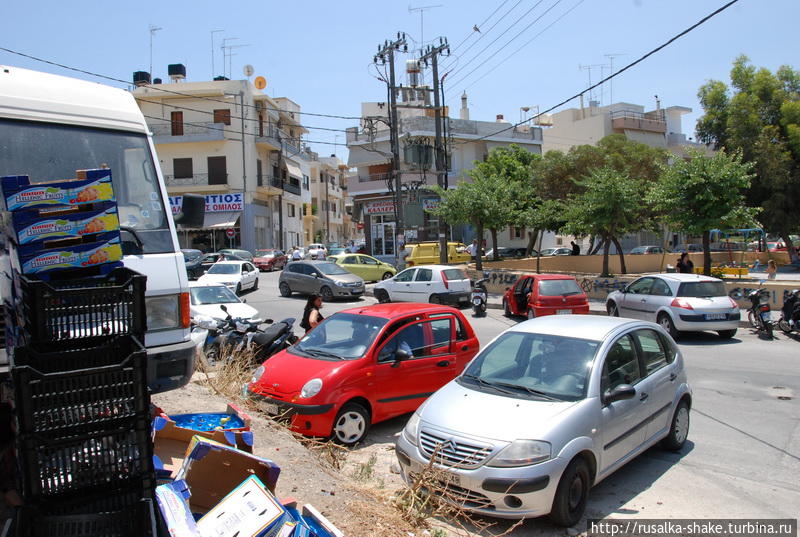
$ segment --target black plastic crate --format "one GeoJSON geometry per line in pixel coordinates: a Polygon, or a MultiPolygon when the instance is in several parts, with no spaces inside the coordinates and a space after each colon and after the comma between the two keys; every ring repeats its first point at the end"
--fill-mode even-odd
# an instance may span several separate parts
{"type": "Polygon", "coordinates": [[[46,346],[53,343],[85,338],[120,335],[132,335],[142,338],[146,330],[146,309],[145,304],[146,276],[120,266],[104,277],[63,280],[42,281],[28,276],[22,276],[23,310],[23,327],[28,343],[42,350],[51,350],[46,346]]]}
{"type": "Polygon", "coordinates": [[[95,368],[53,373],[43,373],[32,367],[26,366],[16,367],[11,370],[13,381],[19,434],[42,434],[54,441],[89,432],[114,428],[135,418],[149,416],[150,397],[147,385],[147,355],[143,349],[129,355],[121,364],[95,368]]]}
{"type": "Polygon", "coordinates": [[[132,336],[115,336],[111,337],[90,338],[82,340],[65,341],[58,344],[59,350],[43,351],[30,346],[11,348],[12,356],[11,364],[15,367],[29,366],[42,373],[54,373],[104,367],[123,364],[129,360],[132,355],[146,352],[141,342],[144,341],[132,336]]]}
{"type": "Polygon", "coordinates": [[[42,514],[55,515],[70,515],[114,512],[124,510],[144,499],[155,500],[155,488],[158,481],[153,477],[130,480],[122,485],[118,484],[93,488],[89,490],[81,490],[73,491],[43,499],[25,499],[25,504],[39,510],[42,514]]]}
{"type": "Polygon", "coordinates": [[[90,493],[98,487],[110,487],[125,488],[145,479],[154,479],[153,448],[150,436],[150,421],[148,417],[135,417],[128,424],[122,423],[115,430],[95,431],[59,440],[52,440],[41,435],[17,435],[17,452],[22,481],[23,495],[28,502],[47,502],[60,496],[79,492],[90,493]]]}
{"type": "Polygon", "coordinates": [[[156,520],[153,500],[141,500],[118,512],[71,515],[54,515],[44,514],[38,509],[26,507],[21,508],[17,511],[14,523],[14,528],[8,537],[154,537],[156,533],[156,520]]]}

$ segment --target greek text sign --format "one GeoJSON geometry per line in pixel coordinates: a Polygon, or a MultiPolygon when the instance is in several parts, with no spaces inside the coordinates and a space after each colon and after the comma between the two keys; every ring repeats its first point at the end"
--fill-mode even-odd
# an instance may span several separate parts
{"type": "MultiPolygon", "coordinates": [[[[243,197],[241,193],[226,194],[206,195],[205,200],[206,207],[205,208],[206,213],[216,212],[239,211],[243,211],[243,197]]],[[[170,196],[169,200],[171,208],[173,214],[177,214],[181,210],[182,206],[183,196],[170,196]]]]}

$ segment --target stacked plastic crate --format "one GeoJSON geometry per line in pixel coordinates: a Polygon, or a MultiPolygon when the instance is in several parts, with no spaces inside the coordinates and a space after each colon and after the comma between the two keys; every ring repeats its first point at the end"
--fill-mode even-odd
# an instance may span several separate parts
{"type": "Polygon", "coordinates": [[[155,482],[150,431],[150,402],[147,384],[147,356],[143,345],[146,328],[145,295],[146,277],[123,267],[118,218],[109,169],[78,172],[78,180],[31,185],[26,177],[2,177],[5,268],[3,292],[6,312],[6,331],[17,424],[17,455],[24,506],[17,514],[13,536],[154,536],[153,498],[155,482]]]}

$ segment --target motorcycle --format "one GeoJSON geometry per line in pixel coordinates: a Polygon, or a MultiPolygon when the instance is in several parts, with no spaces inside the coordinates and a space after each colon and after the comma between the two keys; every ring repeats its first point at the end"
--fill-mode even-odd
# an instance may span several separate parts
{"type": "MultiPolygon", "coordinates": [[[[252,349],[252,363],[256,366],[278,352],[294,344],[298,339],[293,333],[294,318],[287,318],[275,323],[271,318],[264,321],[239,318],[234,318],[228,313],[226,306],[220,305],[221,309],[226,312],[227,316],[224,320],[219,320],[208,317],[199,319],[195,330],[205,330],[207,333],[203,348],[206,359],[212,365],[221,359],[224,349],[228,357],[240,350],[247,349],[252,349]],[[268,328],[262,330],[259,325],[270,324],[268,328]]],[[[197,339],[201,336],[195,336],[193,340],[197,339]]]]}
{"type": "Polygon", "coordinates": [[[777,323],[779,327],[784,333],[789,334],[794,330],[800,332],[800,289],[795,289],[790,292],[781,309],[781,316],[777,323]]]}
{"type": "Polygon", "coordinates": [[[473,307],[474,317],[480,317],[486,315],[488,293],[486,286],[486,281],[489,279],[485,277],[474,283],[471,295],[471,300],[473,307]]]}
{"type": "Polygon", "coordinates": [[[773,324],[771,320],[771,308],[768,302],[768,295],[764,289],[755,289],[747,295],[752,305],[748,309],[748,319],[751,325],[760,332],[764,332],[770,339],[773,337],[773,324]]]}

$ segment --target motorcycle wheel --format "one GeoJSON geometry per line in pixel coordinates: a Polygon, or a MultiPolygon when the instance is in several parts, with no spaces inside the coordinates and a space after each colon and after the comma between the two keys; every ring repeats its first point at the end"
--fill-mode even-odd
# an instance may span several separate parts
{"type": "Polygon", "coordinates": [[[782,316],[779,320],[778,323],[778,327],[786,334],[790,334],[792,330],[792,328],[786,319],[782,316]]]}
{"type": "Polygon", "coordinates": [[[215,366],[219,358],[219,345],[214,344],[209,348],[204,351],[205,357],[207,362],[209,366],[215,366]]]}
{"type": "Polygon", "coordinates": [[[764,323],[764,331],[770,340],[773,338],[773,328],[772,323],[766,322],[768,323],[764,323]]]}
{"type": "Polygon", "coordinates": [[[760,329],[760,317],[755,314],[751,309],[749,312],[748,310],[748,320],[750,324],[753,328],[760,329]]]}

